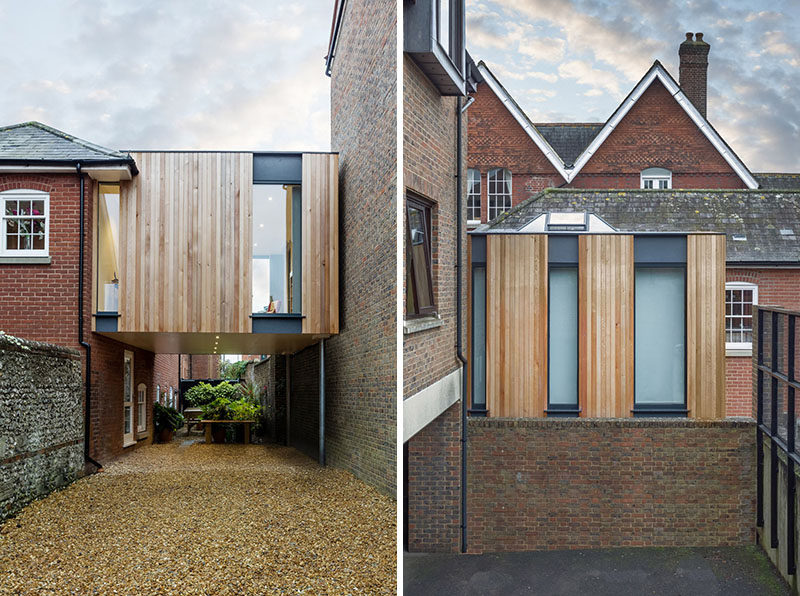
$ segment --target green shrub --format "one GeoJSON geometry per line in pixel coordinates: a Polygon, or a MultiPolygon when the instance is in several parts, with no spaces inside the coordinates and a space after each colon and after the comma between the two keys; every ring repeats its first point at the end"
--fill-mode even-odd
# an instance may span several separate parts
{"type": "Polygon", "coordinates": [[[248,361],[229,362],[225,360],[220,360],[219,367],[219,373],[221,378],[232,379],[240,379],[245,372],[248,361]]]}
{"type": "Polygon", "coordinates": [[[237,395],[238,389],[238,385],[226,381],[214,386],[208,383],[202,382],[187,390],[184,396],[184,402],[187,407],[201,407],[211,403],[219,398],[225,398],[232,401],[237,395]]]}
{"type": "Polygon", "coordinates": [[[231,418],[230,408],[231,400],[225,397],[217,397],[215,400],[208,404],[202,405],[203,419],[208,420],[230,420],[231,418]]]}
{"type": "Polygon", "coordinates": [[[238,393],[240,398],[252,404],[259,405],[261,404],[262,390],[254,383],[249,381],[245,382],[243,381],[238,387],[238,393]]]}
{"type": "Polygon", "coordinates": [[[154,427],[156,432],[166,429],[174,431],[182,427],[184,423],[184,417],[178,411],[173,408],[155,402],[153,408],[153,417],[154,427]]]}
{"type": "Polygon", "coordinates": [[[261,408],[259,405],[251,403],[244,399],[241,399],[230,403],[229,410],[232,416],[231,420],[257,420],[260,414],[261,408]]]}

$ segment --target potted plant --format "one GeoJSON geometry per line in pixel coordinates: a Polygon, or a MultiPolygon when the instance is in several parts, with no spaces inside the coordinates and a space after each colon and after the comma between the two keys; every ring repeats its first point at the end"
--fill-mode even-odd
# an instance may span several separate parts
{"type": "MultiPolygon", "coordinates": [[[[203,416],[203,420],[231,420],[231,414],[229,408],[231,400],[225,397],[217,397],[215,400],[208,404],[202,406],[203,416]]],[[[214,424],[211,429],[212,439],[214,443],[224,443],[225,439],[226,429],[225,425],[218,424],[214,424]]]]}
{"type": "Polygon", "coordinates": [[[156,436],[159,442],[164,443],[168,443],[172,441],[175,431],[183,426],[184,422],[184,417],[175,409],[155,402],[153,408],[153,419],[156,436]]]}

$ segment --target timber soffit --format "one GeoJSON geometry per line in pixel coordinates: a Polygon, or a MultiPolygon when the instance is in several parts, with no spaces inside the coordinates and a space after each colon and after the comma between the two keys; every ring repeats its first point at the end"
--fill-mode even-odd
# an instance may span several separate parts
{"type": "Polygon", "coordinates": [[[478,68],[489,86],[561,175],[567,183],[571,182],[650,85],[657,77],[704,135],[736,173],[749,189],[757,189],[759,184],[744,164],[713,127],[699,112],[665,68],[657,60],[615,111],[594,138],[578,157],[573,167],[568,168],[562,159],[553,149],[540,132],[487,67],[483,61],[479,62],[478,68]]]}

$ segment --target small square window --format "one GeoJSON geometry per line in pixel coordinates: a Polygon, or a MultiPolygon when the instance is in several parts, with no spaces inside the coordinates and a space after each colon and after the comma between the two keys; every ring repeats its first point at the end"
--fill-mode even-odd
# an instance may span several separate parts
{"type": "Polygon", "coordinates": [[[49,247],[48,233],[49,229],[48,217],[49,213],[49,194],[40,191],[28,190],[14,190],[0,193],[0,219],[0,231],[0,256],[18,257],[37,256],[47,256],[49,247]]]}

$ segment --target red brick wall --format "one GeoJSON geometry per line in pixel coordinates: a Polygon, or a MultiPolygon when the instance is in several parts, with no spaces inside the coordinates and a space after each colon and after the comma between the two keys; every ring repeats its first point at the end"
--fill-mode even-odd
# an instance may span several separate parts
{"type": "Polygon", "coordinates": [[[755,500],[755,431],[753,422],[631,419],[621,420],[552,419],[532,420],[471,419],[469,423],[468,463],[468,552],[483,552],[641,546],[727,546],[751,544],[754,540],[755,500]]]}
{"type": "MultiPolygon", "coordinates": [[[[0,265],[0,325],[3,331],[23,338],[76,348],[81,352],[85,370],[85,350],[78,343],[78,306],[80,193],[78,177],[73,174],[34,175],[30,174],[0,175],[0,191],[15,189],[32,189],[48,192],[50,196],[49,221],[49,250],[52,262],[48,265],[0,265]]],[[[93,259],[92,241],[93,219],[92,207],[93,181],[85,176],[85,225],[86,235],[84,280],[84,339],[92,347],[92,399],[90,455],[103,464],[122,453],[123,398],[122,390],[123,353],[126,348],[134,351],[134,392],[139,382],[148,385],[149,399],[153,397],[153,353],[136,349],[91,332],[92,290],[91,286],[93,259]]],[[[134,426],[136,410],[134,403],[134,426]]]]}
{"type": "Polygon", "coordinates": [[[182,355],[181,362],[181,378],[186,379],[210,379],[219,377],[219,355],[214,355],[202,354],[200,355],[182,355]]]}
{"type": "Polygon", "coordinates": [[[408,441],[407,446],[407,481],[405,497],[408,509],[408,550],[412,552],[460,552],[460,404],[453,405],[408,441]]]}
{"type": "Polygon", "coordinates": [[[481,173],[481,207],[482,221],[487,221],[488,200],[487,195],[487,174],[489,170],[500,167],[507,168],[512,172],[512,204],[516,205],[543,189],[563,184],[564,180],[487,84],[480,84],[475,95],[475,101],[467,110],[469,125],[467,131],[467,162],[469,168],[477,168],[481,173]]]}
{"type": "Polygon", "coordinates": [[[745,188],[744,184],[735,174],[732,169],[684,111],[672,97],[660,81],[655,80],[625,116],[584,166],[570,186],[585,187],[582,178],[589,174],[633,174],[635,181],[634,189],[639,187],[638,174],[648,167],[662,167],[673,171],[675,188],[686,187],[693,181],[702,181],[705,188],[725,188],[724,184],[734,181],[736,185],[731,188],[745,188]]]}
{"type": "MultiPolygon", "coordinates": [[[[758,285],[758,302],[762,305],[778,306],[793,310],[800,310],[800,269],[758,269],[728,268],[726,274],[726,282],[746,282],[758,285]]],[[[728,356],[726,360],[726,415],[731,416],[753,416],[753,387],[754,377],[751,356],[736,357],[728,356]]]]}

